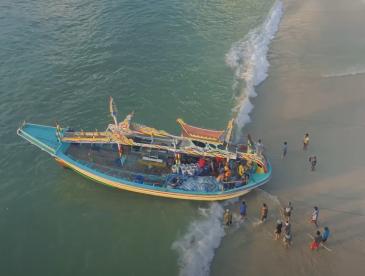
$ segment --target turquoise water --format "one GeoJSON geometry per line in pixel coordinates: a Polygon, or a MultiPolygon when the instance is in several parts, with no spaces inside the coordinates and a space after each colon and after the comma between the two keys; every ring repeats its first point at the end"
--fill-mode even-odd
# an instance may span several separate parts
{"type": "Polygon", "coordinates": [[[2,0],[0,4],[0,115],[0,163],[1,173],[0,194],[0,275],[176,275],[180,272],[179,250],[172,249],[172,244],[186,233],[190,223],[200,216],[199,207],[207,207],[207,204],[170,200],[134,194],[101,186],[60,167],[47,155],[16,136],[16,129],[23,120],[53,126],[57,120],[62,126],[87,129],[104,129],[110,121],[108,110],[108,97],[113,96],[118,106],[120,119],[130,112],[135,110],[135,120],[159,128],[178,133],[176,118],[181,117],[187,122],[204,127],[223,129],[232,114],[232,110],[241,91],[234,86],[236,77],[225,61],[233,44],[243,39],[248,32],[263,22],[274,1],[176,1],[105,0],[99,1],[73,0],[52,2],[48,1],[18,1],[2,0]]]}

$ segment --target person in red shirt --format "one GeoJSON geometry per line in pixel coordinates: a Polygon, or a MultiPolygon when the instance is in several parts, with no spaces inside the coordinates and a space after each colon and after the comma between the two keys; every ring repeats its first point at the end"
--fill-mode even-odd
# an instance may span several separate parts
{"type": "Polygon", "coordinates": [[[206,164],[206,160],[204,158],[200,158],[198,162],[198,165],[200,169],[203,169],[204,168],[206,164]]]}

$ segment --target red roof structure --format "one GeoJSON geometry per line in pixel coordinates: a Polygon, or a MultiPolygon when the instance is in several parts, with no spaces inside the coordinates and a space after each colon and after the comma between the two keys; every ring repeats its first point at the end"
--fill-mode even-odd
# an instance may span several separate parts
{"type": "Polygon", "coordinates": [[[205,129],[193,126],[187,124],[181,119],[177,119],[177,121],[180,125],[182,129],[182,136],[185,137],[193,139],[202,140],[215,143],[223,143],[225,135],[225,131],[223,129],[222,131],[205,129]]]}

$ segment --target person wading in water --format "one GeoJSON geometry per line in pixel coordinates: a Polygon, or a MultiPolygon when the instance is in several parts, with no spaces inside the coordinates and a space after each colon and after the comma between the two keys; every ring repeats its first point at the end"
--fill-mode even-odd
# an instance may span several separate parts
{"type": "Polygon", "coordinates": [[[229,209],[225,209],[227,210],[225,211],[223,219],[224,219],[224,225],[229,226],[232,224],[232,214],[229,209]]]}
{"type": "Polygon", "coordinates": [[[261,222],[264,222],[267,218],[268,212],[268,208],[266,204],[267,203],[263,203],[263,204],[260,210],[260,218],[261,222]]]}
{"type": "Polygon", "coordinates": [[[241,205],[240,206],[240,214],[242,219],[245,219],[247,211],[247,206],[245,202],[246,201],[242,201],[241,205]]]}
{"type": "Polygon", "coordinates": [[[290,221],[291,213],[293,209],[291,202],[290,202],[287,204],[289,205],[284,208],[283,209],[283,213],[286,221],[290,221]]]}
{"type": "Polygon", "coordinates": [[[280,238],[282,230],[283,225],[281,221],[282,220],[277,220],[276,226],[274,234],[275,234],[275,240],[278,240],[280,238]]]}

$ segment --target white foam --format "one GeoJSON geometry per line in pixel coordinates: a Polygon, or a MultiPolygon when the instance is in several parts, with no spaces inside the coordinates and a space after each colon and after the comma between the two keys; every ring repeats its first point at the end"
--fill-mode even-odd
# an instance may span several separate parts
{"type": "Polygon", "coordinates": [[[179,261],[180,271],[179,275],[184,276],[205,275],[209,275],[210,264],[214,256],[215,249],[219,247],[221,241],[225,233],[222,221],[224,210],[222,204],[213,202],[208,209],[199,209],[201,214],[203,215],[202,219],[195,221],[191,223],[186,234],[172,244],[172,248],[178,252],[179,256],[179,261]]]}
{"type": "Polygon", "coordinates": [[[245,38],[233,44],[226,56],[226,64],[234,71],[234,78],[233,89],[240,89],[240,96],[237,100],[237,105],[234,107],[233,112],[238,130],[242,129],[243,126],[250,121],[249,113],[253,110],[253,106],[249,99],[249,98],[257,96],[255,89],[255,87],[263,81],[267,76],[267,71],[269,67],[269,63],[267,59],[268,48],[270,43],[278,29],[283,12],[283,5],[282,1],[276,1],[270,11],[264,22],[258,27],[250,31],[245,37],[245,38]],[[244,81],[244,86],[239,85],[244,81]]]}

